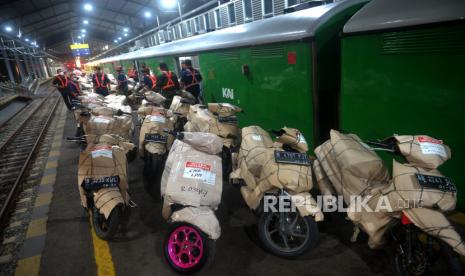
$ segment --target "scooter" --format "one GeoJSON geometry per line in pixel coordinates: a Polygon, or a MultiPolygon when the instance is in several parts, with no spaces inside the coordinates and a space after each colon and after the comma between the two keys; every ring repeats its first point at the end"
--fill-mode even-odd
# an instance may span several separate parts
{"type": "Polygon", "coordinates": [[[165,98],[159,94],[152,92],[156,95],[146,95],[146,100],[149,101],[139,108],[138,115],[142,121],[139,139],[139,154],[143,157],[144,163],[144,167],[143,171],[146,179],[144,187],[145,186],[146,190],[154,199],[159,197],[158,192],[166,158],[169,150],[174,140],[173,136],[166,134],[165,129],[172,130],[174,129],[174,124],[169,110],[164,109],[162,106],[165,100],[165,98]]]}
{"type": "Polygon", "coordinates": [[[460,236],[443,214],[454,209],[456,203],[457,189],[451,180],[440,173],[437,168],[451,157],[450,148],[441,141],[425,135],[415,135],[393,136],[381,141],[362,141],[358,136],[331,130],[330,139],[315,149],[317,160],[314,164],[315,175],[322,195],[340,195],[347,206],[347,216],[356,226],[351,241],[356,242],[360,229],[369,235],[368,245],[372,248],[379,248],[386,246],[391,250],[390,255],[396,273],[400,275],[426,275],[435,271],[442,257],[448,263],[447,267],[452,274],[463,275],[463,271],[460,265],[459,256],[465,256],[465,246],[460,236]],[[375,153],[379,150],[386,151],[405,159],[404,163],[393,160],[392,178],[380,157],[375,153]]]}
{"type": "Polygon", "coordinates": [[[210,103],[207,105],[192,105],[187,116],[187,122],[184,127],[185,130],[191,132],[207,132],[215,134],[223,138],[224,143],[223,144],[222,156],[223,164],[223,176],[228,177],[232,170],[232,153],[238,151],[238,146],[240,143],[240,131],[236,114],[242,112],[242,108],[226,103],[210,103]]]}
{"type": "Polygon", "coordinates": [[[221,201],[222,187],[222,173],[220,152],[222,148],[223,142],[221,138],[211,133],[191,132],[169,132],[177,137],[168,156],[162,178],[161,189],[161,194],[163,198],[162,216],[171,223],[163,245],[164,257],[172,269],[181,273],[190,273],[200,270],[207,262],[211,262],[213,258],[214,241],[220,237],[221,229],[217,218],[214,213],[221,201]]]}
{"type": "Polygon", "coordinates": [[[250,126],[242,129],[242,140],[234,171],[230,175],[230,182],[239,188],[243,198],[249,208],[253,210],[258,219],[258,235],[261,242],[268,251],[277,256],[287,258],[293,258],[303,254],[315,246],[318,240],[319,234],[316,222],[323,220],[323,214],[309,192],[313,187],[312,174],[312,161],[307,154],[308,147],[304,137],[299,130],[285,127],[277,131],[271,131],[277,136],[277,140],[274,144],[270,135],[264,130],[257,126],[250,126]]]}
{"type": "Polygon", "coordinates": [[[171,104],[169,108],[173,115],[174,125],[174,129],[179,132],[184,130],[184,126],[187,122],[187,116],[190,110],[190,106],[195,104],[195,97],[190,93],[186,91],[182,90],[177,92],[173,98],[171,104]]]}
{"type": "Polygon", "coordinates": [[[128,188],[127,163],[126,154],[135,146],[117,135],[104,134],[100,136],[90,135],[86,136],[88,146],[86,150],[81,153],[79,158],[78,181],[78,186],[80,193],[82,206],[86,209],[90,211],[93,225],[97,236],[105,240],[110,240],[117,234],[119,226],[123,224],[123,219],[129,215],[129,209],[136,206],[134,202],[129,199],[128,188]]]}

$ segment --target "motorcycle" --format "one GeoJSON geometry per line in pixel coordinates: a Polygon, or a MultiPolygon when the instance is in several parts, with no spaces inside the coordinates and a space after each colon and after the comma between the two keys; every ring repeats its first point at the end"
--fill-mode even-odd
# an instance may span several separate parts
{"type": "Polygon", "coordinates": [[[173,115],[174,125],[174,129],[179,132],[184,130],[184,126],[187,122],[187,116],[189,112],[191,105],[195,104],[195,97],[190,93],[186,91],[182,90],[177,92],[173,98],[171,104],[169,108],[173,115]]]}
{"type": "Polygon", "coordinates": [[[264,130],[257,126],[250,126],[242,129],[242,140],[234,170],[230,175],[230,183],[240,188],[241,195],[249,208],[253,210],[258,218],[258,235],[261,242],[268,251],[277,256],[287,258],[293,258],[303,254],[315,246],[318,240],[319,234],[316,222],[323,220],[323,214],[309,192],[313,186],[312,175],[312,161],[306,152],[308,147],[304,137],[299,130],[285,127],[277,131],[271,131],[277,136],[277,140],[274,144],[270,135],[264,130]]]}
{"type": "Polygon", "coordinates": [[[196,105],[190,106],[189,112],[187,116],[187,122],[184,127],[185,130],[191,132],[207,132],[215,134],[223,138],[223,148],[222,152],[223,168],[223,176],[228,177],[232,170],[232,153],[238,151],[239,140],[240,136],[240,131],[236,114],[242,112],[242,109],[228,103],[210,103],[207,105],[196,105]]]}
{"type": "Polygon", "coordinates": [[[138,109],[138,113],[139,117],[142,122],[140,130],[139,143],[139,152],[144,161],[144,167],[143,171],[146,178],[145,185],[146,191],[154,198],[158,198],[158,192],[166,158],[174,139],[171,135],[166,135],[165,130],[174,130],[174,124],[169,111],[161,107],[166,99],[158,93],[150,92],[152,93],[146,93],[146,103],[138,109]]]}
{"type": "MultiPolygon", "coordinates": [[[[110,97],[112,95],[106,97],[104,101],[98,97],[96,98],[83,97],[78,101],[73,101],[74,109],[74,115],[77,122],[76,138],[69,138],[68,140],[73,140],[79,142],[82,150],[86,148],[86,140],[84,136],[87,134],[101,135],[106,134],[117,134],[130,141],[134,133],[134,125],[132,121],[132,111],[129,106],[121,104],[122,96],[110,97]]],[[[134,160],[137,154],[136,150],[128,152],[128,159],[130,162],[134,160]]]]}
{"type": "Polygon", "coordinates": [[[164,256],[167,262],[174,271],[182,273],[191,273],[202,269],[207,262],[211,262],[213,258],[215,240],[220,237],[221,229],[217,218],[214,213],[221,201],[222,187],[222,173],[220,152],[223,144],[222,138],[210,133],[193,132],[169,132],[176,137],[167,159],[161,182],[161,194],[163,198],[162,216],[171,223],[163,245],[164,256]]]}
{"type": "Polygon", "coordinates": [[[450,148],[441,141],[425,135],[395,135],[381,141],[362,141],[358,136],[331,130],[330,139],[315,149],[317,159],[314,163],[315,174],[320,191],[324,195],[340,195],[347,206],[347,216],[356,225],[351,241],[355,242],[361,229],[369,236],[368,244],[370,248],[381,248],[387,245],[391,250],[390,254],[395,272],[399,275],[428,275],[440,266],[439,259],[444,258],[448,263],[448,268],[452,274],[463,275],[458,255],[465,256],[465,246],[460,236],[448,221],[444,214],[454,209],[456,203],[457,189],[451,180],[440,173],[437,168],[450,158],[450,148]],[[403,164],[393,159],[392,178],[381,158],[374,152],[379,150],[389,152],[405,160],[403,164]]]}
{"type": "Polygon", "coordinates": [[[124,218],[129,217],[129,209],[136,206],[134,202],[130,200],[128,189],[127,161],[126,154],[135,147],[133,144],[128,142],[123,138],[114,134],[105,134],[100,136],[92,135],[86,136],[88,146],[85,151],[80,153],[78,175],[78,187],[80,192],[81,204],[84,208],[90,212],[95,232],[101,239],[108,240],[112,239],[117,233],[120,225],[124,225],[124,218]]]}

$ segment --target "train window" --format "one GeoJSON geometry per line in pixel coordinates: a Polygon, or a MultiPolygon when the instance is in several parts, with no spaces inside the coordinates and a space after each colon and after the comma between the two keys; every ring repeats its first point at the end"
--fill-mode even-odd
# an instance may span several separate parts
{"type": "Polygon", "coordinates": [[[286,8],[292,6],[296,5],[298,1],[296,0],[286,0],[286,8]]]}
{"type": "Polygon", "coordinates": [[[199,17],[196,17],[194,20],[194,24],[195,32],[199,32],[200,30],[200,22],[199,17]]]}
{"type": "Polygon", "coordinates": [[[181,24],[179,24],[178,27],[179,37],[180,39],[183,38],[183,29],[181,24]]]}
{"type": "Polygon", "coordinates": [[[187,30],[187,34],[189,35],[193,34],[192,33],[191,21],[187,21],[186,24],[187,30]]]}
{"type": "Polygon", "coordinates": [[[263,16],[272,16],[273,14],[273,0],[262,0],[262,12],[263,16]]]}
{"type": "Polygon", "coordinates": [[[183,56],[178,58],[179,63],[178,65],[180,69],[181,67],[181,62],[187,59],[191,60],[193,68],[198,69],[200,68],[199,60],[198,56],[183,56]]]}
{"type": "Polygon", "coordinates": [[[232,3],[228,5],[228,20],[230,25],[235,24],[236,22],[235,7],[234,3],[232,3]]]}
{"type": "Polygon", "coordinates": [[[252,0],[243,0],[244,18],[245,21],[251,21],[253,19],[253,15],[252,0]]]}
{"type": "Polygon", "coordinates": [[[210,24],[210,18],[208,13],[203,16],[205,28],[207,31],[211,29],[210,24]]]}
{"type": "Polygon", "coordinates": [[[218,9],[214,11],[215,22],[216,28],[221,28],[222,24],[221,26],[221,19],[220,10],[218,9]]]}

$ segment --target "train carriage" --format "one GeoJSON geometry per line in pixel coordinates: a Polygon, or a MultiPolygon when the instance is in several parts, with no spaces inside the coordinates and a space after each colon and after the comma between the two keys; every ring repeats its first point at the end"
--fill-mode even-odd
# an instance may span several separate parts
{"type": "Polygon", "coordinates": [[[199,65],[204,78],[203,87],[204,98],[208,102],[229,102],[240,106],[246,111],[239,116],[242,126],[257,124],[267,129],[287,125],[301,129],[312,147],[322,141],[322,136],[326,137],[330,127],[335,127],[337,115],[333,111],[338,89],[340,52],[339,34],[345,22],[361,7],[368,1],[364,0],[348,0],[321,6],[221,30],[128,53],[94,62],[92,64],[106,64],[131,60],[145,63],[155,74],[159,62],[166,62],[173,70],[179,70],[179,62],[185,58],[190,58],[199,65]],[[321,107],[327,104],[332,106],[321,107]]]}
{"type": "MultiPolygon", "coordinates": [[[[460,191],[464,188],[465,175],[461,173],[461,167],[465,162],[465,146],[460,128],[465,120],[465,82],[463,66],[465,62],[465,1],[457,0],[440,1],[428,0],[401,0],[379,1],[374,0],[367,4],[348,21],[343,30],[342,47],[341,111],[341,128],[356,133],[365,138],[378,138],[396,134],[410,134],[414,133],[432,135],[442,139],[452,148],[453,158],[442,167],[441,171],[452,178],[460,191]]],[[[465,210],[465,203],[463,197],[458,197],[458,209],[465,210]]]]}

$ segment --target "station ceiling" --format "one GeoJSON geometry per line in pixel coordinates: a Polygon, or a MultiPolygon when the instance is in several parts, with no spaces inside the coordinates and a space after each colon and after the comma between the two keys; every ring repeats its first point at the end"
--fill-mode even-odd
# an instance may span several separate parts
{"type": "MultiPolygon", "coordinates": [[[[160,24],[178,16],[177,7],[168,11],[162,4],[162,0],[87,0],[83,1],[61,0],[0,0],[0,26],[3,32],[8,25],[16,35],[20,32],[22,38],[36,41],[39,46],[56,55],[66,57],[71,55],[69,45],[74,41],[82,42],[78,38],[82,33],[82,29],[86,29],[84,41],[90,44],[91,50],[95,54],[107,45],[111,46],[116,38],[124,36],[124,28],[128,29],[128,36],[123,38],[121,42],[157,26],[156,16],[159,16],[160,24]],[[147,10],[153,15],[149,19],[144,16],[147,10]],[[85,4],[91,4],[92,10],[85,9],[85,4]],[[88,21],[86,25],[83,20],[88,21]]],[[[182,13],[192,10],[210,0],[180,0],[182,13]]]]}

